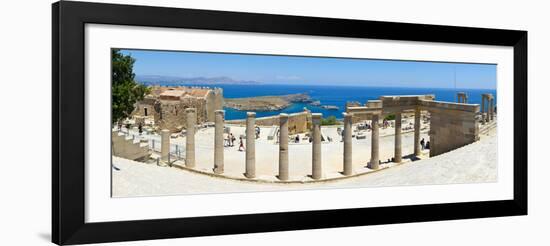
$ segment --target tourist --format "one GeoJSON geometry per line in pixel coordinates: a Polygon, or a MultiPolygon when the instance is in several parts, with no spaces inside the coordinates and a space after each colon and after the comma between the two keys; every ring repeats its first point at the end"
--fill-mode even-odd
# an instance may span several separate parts
{"type": "Polygon", "coordinates": [[[427,141],[426,144],[425,149],[430,149],[430,141],[427,141]]]}
{"type": "Polygon", "coordinates": [[[233,147],[234,146],[234,142],[236,139],[231,132],[229,137],[230,143],[230,147],[233,147]]]}
{"type": "Polygon", "coordinates": [[[296,135],[295,139],[295,143],[299,143],[300,141],[299,135],[296,135]]]}
{"type": "Polygon", "coordinates": [[[142,135],[143,129],[142,130],[142,125],[141,121],[138,125],[138,129],[139,135],[142,135]]]}
{"type": "Polygon", "coordinates": [[[425,148],[425,141],[423,137],[421,141],[420,140],[421,149],[424,150],[425,148]]]}
{"type": "Polygon", "coordinates": [[[240,139],[238,151],[244,151],[245,149],[242,137],[240,137],[240,139]]]}

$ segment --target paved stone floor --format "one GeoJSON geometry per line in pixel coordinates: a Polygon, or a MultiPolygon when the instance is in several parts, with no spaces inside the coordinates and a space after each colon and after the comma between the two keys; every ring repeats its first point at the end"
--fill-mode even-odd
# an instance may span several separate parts
{"type": "MultiPolygon", "coordinates": [[[[367,187],[406,185],[421,185],[462,183],[493,182],[497,181],[497,140],[495,130],[483,136],[480,141],[432,158],[406,163],[377,172],[336,181],[302,184],[288,184],[262,183],[241,181],[209,176],[175,168],[164,167],[113,157],[114,165],[120,169],[119,171],[113,170],[113,197],[168,195],[208,193],[265,191],[334,188],[367,187]]],[[[365,156],[370,156],[369,139],[357,141],[354,150],[360,157],[363,151],[365,156]]],[[[406,142],[412,142],[412,134],[404,134],[403,144],[404,142],[403,154],[412,153],[412,147],[405,147],[406,142]]],[[[381,149],[390,148],[389,152],[394,149],[390,144],[382,144],[384,142],[393,142],[392,137],[381,137],[381,149]],[[392,139],[383,141],[386,138],[392,139]]],[[[299,163],[292,154],[301,148],[312,149],[308,144],[303,146],[294,146],[295,150],[291,149],[291,163],[299,163]]],[[[237,152],[242,155],[242,169],[235,168],[235,172],[244,172],[244,153],[228,148],[226,152],[237,152]]],[[[294,168],[295,175],[302,175],[307,173],[304,168],[294,168]]],[[[360,158],[355,158],[354,165],[360,168],[363,164],[360,158]]],[[[331,144],[323,144],[323,150],[331,151],[331,144]]],[[[273,167],[265,167],[264,171],[272,171],[273,167]]],[[[304,158],[311,158],[310,154],[304,154],[304,158]]],[[[273,148],[277,149],[277,145],[272,144],[273,148]]],[[[206,157],[201,161],[206,162],[206,157]]],[[[230,166],[225,170],[231,170],[230,166]]],[[[261,158],[257,163],[261,163],[261,158]]],[[[233,158],[228,155],[229,159],[233,158]]]]}

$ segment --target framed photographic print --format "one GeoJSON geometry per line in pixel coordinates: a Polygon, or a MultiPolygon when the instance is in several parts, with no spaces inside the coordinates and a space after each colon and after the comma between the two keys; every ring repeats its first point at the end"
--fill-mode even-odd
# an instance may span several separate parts
{"type": "Polygon", "coordinates": [[[75,244],[383,224],[520,215],[527,215],[527,32],[523,31],[215,11],[61,1],[53,5],[53,69],[52,236],[56,244],[75,244]]]}

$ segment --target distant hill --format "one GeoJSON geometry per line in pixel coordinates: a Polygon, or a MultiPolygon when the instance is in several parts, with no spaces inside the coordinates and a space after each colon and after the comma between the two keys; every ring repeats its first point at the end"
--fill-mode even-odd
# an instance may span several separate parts
{"type": "Polygon", "coordinates": [[[212,78],[204,77],[194,77],[190,78],[171,76],[149,75],[136,75],[136,80],[140,83],[147,85],[177,86],[178,85],[188,84],[193,85],[199,85],[203,84],[207,85],[230,84],[262,84],[256,81],[251,81],[235,80],[231,78],[227,77],[210,77],[212,78]]]}

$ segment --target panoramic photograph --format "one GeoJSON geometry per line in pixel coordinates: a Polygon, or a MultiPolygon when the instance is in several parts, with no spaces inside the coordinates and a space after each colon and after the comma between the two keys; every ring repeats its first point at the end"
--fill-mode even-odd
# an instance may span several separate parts
{"type": "Polygon", "coordinates": [[[497,157],[497,65],[491,64],[369,59],[363,58],[328,57],[149,50],[113,48],[111,52],[111,197],[126,197],[296,190],[485,183],[498,181],[497,157]]]}

